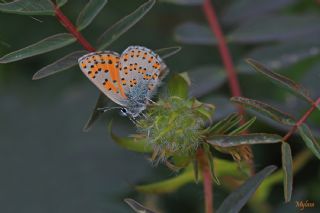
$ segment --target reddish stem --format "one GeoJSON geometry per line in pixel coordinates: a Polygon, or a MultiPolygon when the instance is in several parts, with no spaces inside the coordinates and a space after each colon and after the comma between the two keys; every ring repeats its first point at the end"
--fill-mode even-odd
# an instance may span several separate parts
{"type": "MultiPolygon", "coordinates": [[[[215,11],[213,6],[211,2],[211,0],[204,0],[203,9],[207,19],[209,23],[209,25],[215,36],[218,42],[218,46],[221,57],[227,73],[228,78],[229,86],[231,90],[232,96],[241,96],[241,91],[235,68],[233,62],[230,52],[227,45],[220,25],[215,11]]],[[[243,107],[239,106],[238,110],[242,115],[244,112],[243,107]]]]}
{"type": "Polygon", "coordinates": [[[307,119],[320,103],[320,96],[312,105],[310,109],[300,118],[300,120],[295,123],[295,124],[290,130],[283,138],[284,141],[287,141],[294,133],[307,119]]]}
{"type": "Polygon", "coordinates": [[[209,166],[208,164],[208,160],[205,156],[203,149],[198,149],[197,154],[197,158],[202,172],[203,182],[204,191],[205,207],[205,213],[213,213],[213,195],[212,188],[213,190],[212,178],[210,172],[209,166]]]}
{"type": "Polygon", "coordinates": [[[55,14],[58,19],[63,26],[73,35],[84,48],[85,49],[91,52],[94,52],[95,50],[95,49],[82,35],[68,18],[67,18],[56,4],[54,4],[55,10],[55,14]]]}

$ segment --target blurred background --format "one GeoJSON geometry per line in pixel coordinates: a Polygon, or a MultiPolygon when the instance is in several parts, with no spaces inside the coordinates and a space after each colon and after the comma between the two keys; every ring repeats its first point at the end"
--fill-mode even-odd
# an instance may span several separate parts
{"type": "MultiPolygon", "coordinates": [[[[145,196],[134,191],[133,186],[140,183],[147,183],[172,177],[176,175],[163,166],[153,167],[146,156],[125,150],[115,144],[110,138],[107,128],[108,121],[113,118],[115,131],[125,136],[134,131],[133,124],[126,118],[121,118],[117,112],[105,114],[86,134],[82,129],[92,112],[99,92],[76,67],[37,81],[31,80],[36,71],[74,50],[81,49],[80,44],[75,44],[52,52],[9,64],[0,64],[0,213],[71,213],[133,212],[122,200],[127,196],[152,206],[156,205],[162,212],[181,212],[188,213],[203,212],[203,197],[201,184],[192,184],[179,189],[176,193],[158,196],[145,196]]],[[[292,113],[298,118],[307,110],[309,106],[254,72],[244,63],[244,59],[250,57],[301,83],[310,90],[313,98],[320,97],[320,2],[316,0],[236,0],[221,1],[213,0],[214,4],[227,39],[239,75],[242,92],[245,97],[264,101],[292,113]]],[[[191,94],[209,103],[216,104],[215,121],[236,110],[229,100],[230,94],[226,77],[214,37],[209,28],[201,7],[195,0],[193,5],[182,4],[183,1],[165,0],[157,2],[153,8],[143,19],[111,45],[108,49],[121,52],[129,45],[141,45],[153,49],[158,49],[173,46],[181,46],[182,50],[177,54],[165,60],[172,73],[188,71],[192,79],[191,94]]],[[[66,31],[53,16],[21,16],[13,14],[0,13],[0,56],[25,47],[51,35],[66,31]]],[[[281,182],[272,191],[272,195],[269,200],[273,212],[299,212],[295,205],[295,200],[307,200],[315,202],[316,208],[306,209],[305,212],[320,212],[320,172],[319,163],[314,156],[294,178],[294,187],[292,203],[284,205],[281,182]]],[[[146,1],[140,0],[110,0],[91,25],[83,31],[84,36],[94,44],[100,34],[118,20],[133,11],[146,1]]],[[[254,146],[255,164],[257,171],[269,164],[281,165],[280,144],[254,146]]],[[[283,135],[288,130],[262,117],[258,117],[258,121],[252,132],[271,132],[283,135]]],[[[62,10],[73,22],[87,1],[82,0],[69,0],[62,10]]],[[[308,121],[315,135],[320,136],[320,113],[315,111],[308,121]]],[[[215,185],[214,193],[216,206],[220,203],[229,192],[215,185]]],[[[298,136],[291,139],[293,155],[306,147],[298,136]]],[[[249,207],[245,207],[242,212],[252,212],[249,207]]],[[[228,160],[230,156],[222,156],[228,160]]]]}

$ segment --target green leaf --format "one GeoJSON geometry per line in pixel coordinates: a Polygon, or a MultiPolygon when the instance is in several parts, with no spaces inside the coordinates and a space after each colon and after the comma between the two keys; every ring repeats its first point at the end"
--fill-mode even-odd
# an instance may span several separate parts
{"type": "Polygon", "coordinates": [[[218,88],[223,85],[223,84],[226,80],[226,72],[221,68],[223,67],[208,65],[210,66],[204,66],[193,69],[191,71],[187,71],[191,81],[191,85],[189,95],[192,97],[199,97],[204,95],[218,88]]]}
{"type": "Polygon", "coordinates": [[[153,150],[152,146],[150,146],[145,138],[142,138],[139,140],[135,138],[131,137],[120,137],[113,133],[112,131],[111,124],[110,125],[110,133],[112,138],[117,144],[126,149],[131,151],[145,153],[151,153],[153,150]]]}
{"type": "Polygon", "coordinates": [[[318,24],[320,21],[320,16],[316,15],[273,15],[264,16],[251,19],[243,23],[228,36],[228,40],[239,43],[257,43],[261,42],[282,41],[286,41],[290,39],[302,39],[311,36],[320,30],[320,26],[318,24]]]}
{"type": "Polygon", "coordinates": [[[180,53],[181,47],[179,46],[175,46],[171,47],[163,48],[155,50],[155,54],[156,53],[163,59],[165,59],[174,55],[178,53],[179,51],[180,53]]]}
{"type": "Polygon", "coordinates": [[[221,120],[217,123],[208,129],[208,133],[209,137],[211,135],[223,134],[226,134],[226,129],[230,129],[228,128],[233,127],[236,125],[241,121],[242,117],[242,116],[237,113],[233,113],[231,114],[225,118],[221,120]]]}
{"type": "Polygon", "coordinates": [[[193,166],[194,176],[195,183],[198,183],[199,181],[199,163],[197,159],[196,158],[193,162],[193,166]]]}
{"type": "Polygon", "coordinates": [[[264,144],[277,143],[282,141],[282,137],[278,135],[274,134],[256,133],[250,133],[252,134],[240,135],[211,135],[211,136],[207,138],[206,142],[214,146],[225,147],[230,147],[248,144],[252,145],[255,144],[264,144]]]}
{"type": "Polygon", "coordinates": [[[57,5],[60,7],[61,7],[67,3],[69,1],[67,0],[56,0],[57,5]]]}
{"type": "MultiPolygon", "coordinates": [[[[320,42],[311,40],[307,40],[289,41],[289,42],[273,44],[265,46],[258,47],[253,50],[247,54],[244,58],[253,58],[263,64],[272,69],[279,70],[285,68],[302,61],[309,58],[316,56],[320,54],[320,47],[319,49],[320,42]]],[[[251,70],[249,65],[242,60],[237,66],[237,70],[242,73],[251,74],[255,74],[251,70]]]]}
{"type": "Polygon", "coordinates": [[[206,155],[210,170],[211,177],[215,182],[218,186],[219,185],[221,184],[215,173],[214,163],[212,154],[210,150],[210,146],[208,144],[204,144],[204,150],[206,155]]]}
{"type": "Polygon", "coordinates": [[[88,132],[94,123],[104,112],[100,110],[97,109],[101,108],[106,107],[110,101],[110,99],[105,96],[102,92],[99,92],[99,96],[97,100],[96,104],[88,120],[83,129],[83,131],[88,132]]]}
{"type": "Polygon", "coordinates": [[[313,103],[313,102],[309,95],[309,92],[299,84],[281,75],[270,70],[266,67],[258,62],[252,59],[247,59],[246,61],[258,72],[262,74],[267,77],[274,83],[286,89],[291,92],[295,95],[301,97],[311,103],[313,103]]]}
{"type": "Polygon", "coordinates": [[[177,96],[183,98],[187,98],[188,96],[188,89],[190,80],[189,80],[187,75],[183,74],[176,74],[169,80],[168,84],[168,88],[170,96],[177,96]]]}
{"type": "Polygon", "coordinates": [[[193,6],[202,5],[204,0],[159,0],[163,2],[170,3],[180,5],[193,6]]]}
{"type": "Polygon", "coordinates": [[[77,19],[76,24],[78,30],[82,30],[88,26],[90,25],[90,24],[103,8],[106,4],[107,4],[108,0],[90,0],[85,6],[80,13],[77,19]]]}
{"type": "Polygon", "coordinates": [[[123,34],[127,31],[139,21],[142,17],[148,13],[150,9],[154,6],[156,0],[148,0],[147,2],[143,4],[133,12],[120,20],[108,29],[100,36],[98,40],[98,44],[99,50],[104,49],[117,39],[123,34]]]}
{"type": "Polygon", "coordinates": [[[182,173],[172,178],[158,182],[150,184],[142,185],[134,187],[139,191],[145,193],[152,193],[157,194],[168,193],[172,192],[189,183],[194,181],[194,175],[193,171],[190,167],[186,169],[185,169],[182,173]]]}
{"type": "MultiPolygon", "coordinates": [[[[188,166],[183,172],[173,177],[166,180],[163,180],[159,182],[143,185],[136,186],[135,188],[139,191],[145,193],[152,193],[156,194],[169,193],[173,192],[189,183],[193,183],[195,178],[194,170],[192,165],[188,166]]],[[[244,173],[239,173],[239,171],[238,164],[232,161],[222,160],[223,159],[214,158],[214,165],[216,165],[215,169],[215,173],[217,177],[224,176],[231,176],[239,179],[243,179],[246,177],[242,174],[244,173]]]]}
{"type": "Polygon", "coordinates": [[[70,34],[64,33],[60,33],[62,34],[58,34],[51,36],[36,43],[19,50],[13,52],[6,55],[1,58],[0,59],[0,63],[7,63],[21,60],[30,57],[48,52],[61,48],[70,44],[76,41],[76,39],[70,34]]]}
{"type": "Polygon", "coordinates": [[[53,3],[49,0],[17,0],[7,3],[0,3],[0,12],[11,13],[23,15],[54,15],[54,7],[53,3]]]}
{"type": "Polygon", "coordinates": [[[124,201],[137,213],[155,213],[155,212],[148,209],[136,201],[132,199],[128,198],[124,199],[124,201]]]}
{"type": "MultiPolygon", "coordinates": [[[[265,180],[260,186],[253,197],[252,198],[249,204],[258,205],[266,201],[270,196],[270,194],[275,185],[277,185],[283,181],[284,177],[284,172],[282,169],[275,172],[275,173],[271,175],[267,178],[265,180]]],[[[293,174],[296,174],[303,169],[308,162],[312,159],[312,155],[310,151],[305,149],[304,149],[296,155],[295,156],[293,160],[293,174]]]]}
{"type": "Polygon", "coordinates": [[[297,2],[297,0],[260,0],[256,1],[248,0],[243,0],[239,1],[231,1],[227,8],[224,10],[222,20],[227,23],[229,24],[242,23],[253,18],[257,18],[259,16],[282,9],[282,8],[297,2]]]}
{"type": "Polygon", "coordinates": [[[282,124],[291,126],[295,125],[295,121],[293,117],[292,116],[266,104],[259,101],[254,100],[242,97],[233,97],[232,96],[231,101],[239,104],[254,110],[255,111],[272,119],[282,124]]]}
{"type": "Polygon", "coordinates": [[[236,112],[237,110],[234,104],[231,102],[229,97],[222,95],[213,95],[211,92],[211,94],[200,98],[201,101],[205,103],[209,103],[215,105],[216,107],[216,108],[213,120],[216,121],[223,119],[230,114],[236,112]]]}
{"type": "Polygon", "coordinates": [[[293,169],[292,158],[291,149],[289,144],[285,142],[283,142],[281,147],[282,155],[282,166],[284,173],[284,192],[285,202],[289,202],[291,199],[292,192],[293,178],[293,169]]]}
{"type": "Polygon", "coordinates": [[[240,134],[245,131],[255,122],[256,118],[257,117],[254,117],[252,118],[243,124],[239,127],[232,131],[233,132],[228,133],[228,135],[233,135],[240,134]]]}
{"type": "Polygon", "coordinates": [[[265,178],[271,174],[278,167],[274,166],[268,166],[259,172],[254,176],[250,178],[242,185],[228,196],[219,207],[217,211],[217,213],[238,213],[247,202],[265,178]]]}
{"type": "Polygon", "coordinates": [[[71,53],[56,61],[44,67],[38,71],[34,74],[32,79],[34,80],[38,80],[57,73],[68,69],[77,65],[78,63],[78,59],[82,56],[87,53],[87,51],[81,50],[79,50],[71,53]]]}
{"type": "Polygon", "coordinates": [[[217,42],[214,35],[207,25],[203,25],[196,23],[192,22],[188,22],[180,25],[175,29],[175,34],[174,32],[175,39],[179,42],[189,44],[210,45],[215,45],[218,43],[217,42]]]}
{"type": "Polygon", "coordinates": [[[307,125],[303,124],[298,128],[300,135],[306,144],[308,148],[312,151],[315,156],[320,160],[320,146],[318,142],[314,137],[311,132],[307,125]]]}

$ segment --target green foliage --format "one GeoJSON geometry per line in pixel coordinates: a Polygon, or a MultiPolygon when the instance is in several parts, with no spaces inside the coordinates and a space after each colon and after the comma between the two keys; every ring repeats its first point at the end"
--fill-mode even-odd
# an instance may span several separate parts
{"type": "Polygon", "coordinates": [[[250,178],[241,186],[227,197],[219,207],[217,211],[219,213],[234,213],[239,212],[253,194],[257,189],[264,179],[268,176],[274,171],[276,170],[276,166],[268,166],[259,172],[254,176],[250,178]]]}
{"type": "Polygon", "coordinates": [[[77,40],[70,34],[65,33],[61,33],[56,35],[55,35],[44,39],[32,45],[28,46],[24,48],[8,54],[0,58],[0,63],[8,63],[13,62],[27,58],[38,55],[58,49],[71,44],[77,40]]]}
{"type": "Polygon", "coordinates": [[[54,7],[51,1],[49,0],[18,0],[13,2],[5,3],[0,3],[0,12],[12,13],[16,14],[25,15],[54,15],[54,7]]]}
{"type": "MultiPolygon", "coordinates": [[[[175,191],[179,189],[187,184],[193,183],[195,181],[194,170],[193,166],[189,165],[189,166],[185,168],[182,172],[175,176],[171,178],[157,182],[149,184],[141,185],[136,186],[136,189],[141,192],[148,193],[157,194],[170,193],[175,191]]],[[[246,177],[243,173],[239,172],[238,164],[230,161],[217,158],[213,158],[212,165],[215,165],[215,170],[214,175],[218,178],[226,176],[230,176],[243,181],[246,177]]],[[[247,172],[250,169],[245,165],[243,169],[247,172]]],[[[222,183],[224,187],[228,187],[224,185],[229,183],[222,183]]],[[[202,177],[198,180],[202,182],[202,177]]]]}
{"type": "Polygon", "coordinates": [[[172,96],[165,99],[161,99],[146,112],[145,117],[137,122],[138,131],[145,135],[149,143],[153,146],[157,156],[160,160],[164,160],[173,155],[173,154],[182,155],[188,154],[193,155],[198,147],[202,137],[202,130],[208,120],[206,117],[200,115],[204,110],[204,113],[211,114],[214,112],[214,108],[208,105],[199,104],[194,100],[187,100],[177,96],[172,96]]]}
{"type": "Polygon", "coordinates": [[[270,70],[269,69],[258,62],[252,59],[247,59],[247,62],[257,71],[267,77],[275,83],[283,87],[288,90],[294,94],[299,96],[312,103],[312,100],[309,95],[309,92],[300,85],[290,79],[287,78],[270,70]]]}
{"type": "Polygon", "coordinates": [[[282,137],[278,135],[271,134],[253,133],[252,134],[238,135],[222,135],[210,136],[207,140],[208,143],[214,146],[225,147],[231,147],[246,144],[252,144],[250,145],[257,144],[266,144],[277,143],[282,141],[282,137]]]}
{"type": "Polygon", "coordinates": [[[285,142],[283,142],[281,146],[282,156],[282,166],[284,174],[284,192],[285,202],[289,202],[291,199],[292,190],[293,180],[293,169],[292,158],[291,149],[289,144],[285,142]]]}
{"type": "Polygon", "coordinates": [[[82,30],[88,26],[90,25],[90,24],[103,8],[106,4],[107,4],[108,0],[90,0],[83,9],[80,13],[77,19],[76,25],[78,30],[82,30]]]}
{"type": "Polygon", "coordinates": [[[203,2],[203,0],[161,0],[159,1],[170,3],[181,5],[190,5],[188,6],[201,5],[203,2]]]}
{"type": "Polygon", "coordinates": [[[207,45],[216,45],[217,41],[214,36],[211,30],[207,27],[203,25],[196,23],[192,22],[189,22],[182,24],[176,28],[175,35],[175,39],[179,42],[188,44],[207,45]]]}
{"type": "Polygon", "coordinates": [[[112,130],[111,127],[111,123],[110,126],[110,133],[113,140],[120,146],[128,150],[136,152],[147,153],[151,153],[153,150],[149,143],[143,138],[139,138],[139,135],[136,136],[136,138],[128,137],[120,137],[115,134],[112,130]]]}
{"type": "Polygon", "coordinates": [[[292,116],[273,107],[267,104],[263,103],[259,101],[254,100],[242,97],[234,97],[230,100],[236,103],[240,104],[245,107],[252,109],[259,113],[268,117],[282,124],[291,126],[295,124],[295,121],[292,116]]]}
{"type": "Polygon", "coordinates": [[[104,49],[126,32],[140,20],[144,17],[154,5],[155,4],[155,0],[148,0],[148,1],[135,10],[135,11],[128,15],[123,18],[116,23],[105,31],[98,39],[98,49],[100,50],[104,49]]]}
{"type": "Polygon", "coordinates": [[[299,131],[300,135],[307,146],[314,154],[320,161],[320,146],[316,139],[315,138],[312,134],[311,130],[309,129],[307,125],[304,124],[299,127],[299,131]]]}
{"type": "Polygon", "coordinates": [[[78,64],[77,60],[82,56],[88,52],[83,50],[79,50],[73,52],[54,62],[42,68],[34,74],[32,79],[34,80],[38,80],[57,73],[71,68],[77,65],[78,64]]]}

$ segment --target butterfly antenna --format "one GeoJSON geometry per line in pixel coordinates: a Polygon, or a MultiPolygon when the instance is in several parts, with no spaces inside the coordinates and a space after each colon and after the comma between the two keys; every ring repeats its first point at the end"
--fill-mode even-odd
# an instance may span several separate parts
{"type": "Polygon", "coordinates": [[[114,109],[121,109],[121,107],[103,107],[95,109],[98,111],[102,111],[103,113],[114,109]]]}

